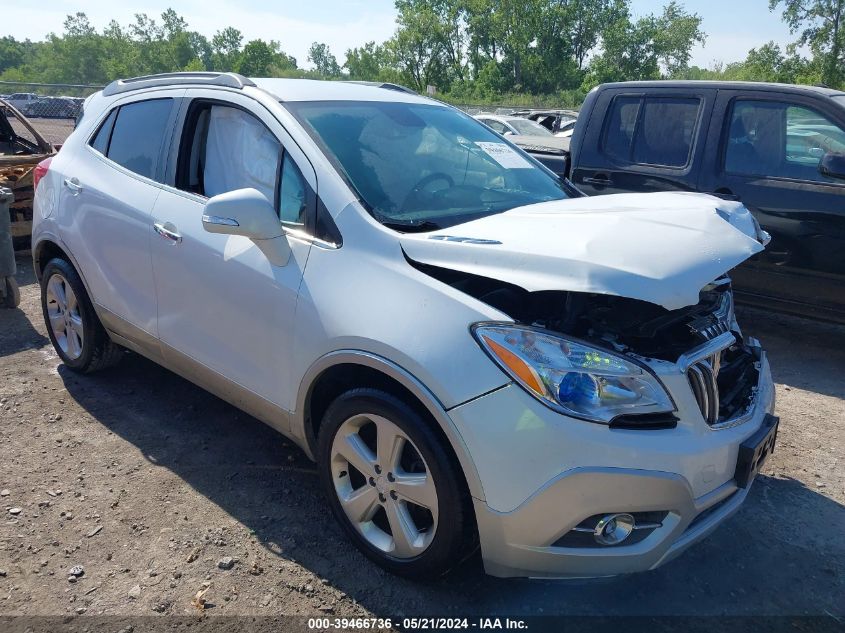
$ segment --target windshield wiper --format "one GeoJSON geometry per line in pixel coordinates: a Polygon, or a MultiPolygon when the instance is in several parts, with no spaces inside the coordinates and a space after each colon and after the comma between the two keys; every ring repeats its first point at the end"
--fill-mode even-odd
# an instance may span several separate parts
{"type": "Polygon", "coordinates": [[[392,220],[382,222],[383,226],[398,231],[406,233],[411,233],[428,232],[438,230],[442,227],[437,223],[427,220],[416,222],[404,222],[392,220]]]}

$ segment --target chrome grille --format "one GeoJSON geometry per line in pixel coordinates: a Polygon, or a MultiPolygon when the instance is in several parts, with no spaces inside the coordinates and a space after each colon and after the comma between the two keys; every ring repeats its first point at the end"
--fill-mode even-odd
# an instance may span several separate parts
{"type": "Polygon", "coordinates": [[[687,376],[693,393],[704,418],[708,425],[712,425],[717,423],[719,419],[719,391],[717,381],[718,376],[720,353],[706,359],[696,362],[687,369],[687,376]]]}
{"type": "Polygon", "coordinates": [[[718,380],[722,362],[722,354],[738,341],[732,332],[725,332],[718,335],[701,346],[682,356],[679,360],[680,367],[685,371],[692,391],[704,419],[711,426],[719,423],[720,399],[718,380]]]}

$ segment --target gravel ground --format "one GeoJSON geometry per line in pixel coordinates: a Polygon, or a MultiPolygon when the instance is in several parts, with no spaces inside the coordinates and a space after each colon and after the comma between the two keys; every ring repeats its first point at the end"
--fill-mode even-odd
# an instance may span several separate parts
{"type": "Polygon", "coordinates": [[[73,130],[75,123],[74,119],[44,118],[29,118],[30,121],[33,126],[49,143],[58,144],[63,144],[73,130]]]}
{"type": "Polygon", "coordinates": [[[316,469],[297,448],[260,423],[160,367],[132,354],[109,373],[80,377],[64,369],[46,338],[31,261],[25,254],[17,258],[23,300],[19,310],[0,311],[0,523],[0,615],[196,615],[192,601],[201,590],[210,614],[351,616],[580,614],[585,615],[816,615],[841,624],[845,615],[845,547],[841,534],[845,519],[845,380],[845,328],[747,310],[741,315],[747,331],[759,337],[768,349],[777,382],[778,412],[782,420],[778,449],[755,484],[743,509],[708,539],[656,572],[595,582],[546,582],[484,577],[477,557],[446,579],[422,584],[390,577],[359,555],[344,537],[319,492],[316,469]]]}

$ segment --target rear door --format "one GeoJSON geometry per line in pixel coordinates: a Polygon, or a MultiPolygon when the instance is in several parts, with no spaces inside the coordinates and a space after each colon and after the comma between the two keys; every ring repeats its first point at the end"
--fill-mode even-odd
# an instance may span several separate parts
{"type": "MultiPolygon", "coordinates": [[[[60,205],[61,222],[70,228],[62,234],[81,269],[95,303],[128,324],[151,336],[156,337],[156,297],[152,275],[149,222],[154,204],[160,192],[164,166],[163,158],[175,120],[178,100],[184,90],[146,93],[121,100],[103,117],[83,148],[64,168],[60,205]]],[[[125,336],[132,339],[139,335],[112,323],[125,336]]]]}
{"type": "Polygon", "coordinates": [[[845,182],[821,175],[818,170],[819,161],[826,152],[845,152],[845,111],[828,98],[760,91],[721,91],[716,111],[725,113],[708,136],[707,162],[716,166],[716,170],[702,174],[701,190],[737,196],[752,212],[773,238],[767,249],[732,273],[737,290],[748,300],[776,301],[782,309],[809,313],[822,317],[845,318],[845,182]]]}
{"type": "Polygon", "coordinates": [[[709,120],[716,94],[715,89],[703,88],[689,89],[640,89],[621,88],[603,90],[595,101],[571,180],[588,195],[596,195],[628,192],[689,191],[695,189],[698,170],[703,151],[703,143],[698,142],[709,120]]]}

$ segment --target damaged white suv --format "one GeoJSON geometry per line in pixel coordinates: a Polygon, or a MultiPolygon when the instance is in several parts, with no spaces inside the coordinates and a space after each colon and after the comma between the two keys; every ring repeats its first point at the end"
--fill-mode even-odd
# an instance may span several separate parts
{"type": "Polygon", "coordinates": [[[655,568],[712,530],[741,505],[761,462],[773,448],[777,427],[770,367],[757,341],[743,339],[735,321],[728,270],[763,249],[764,235],[744,206],[703,195],[667,194],[585,197],[500,136],[452,107],[388,86],[201,73],[156,76],[116,82],[88,100],[81,122],[58,155],[38,169],[32,248],[50,337],[66,367],[83,373],[109,366],[128,348],[162,364],[281,431],[317,461],[330,506],[351,539],[370,559],[396,573],[414,576],[444,574],[479,546],[487,572],[500,576],[602,576],[655,568]]]}

